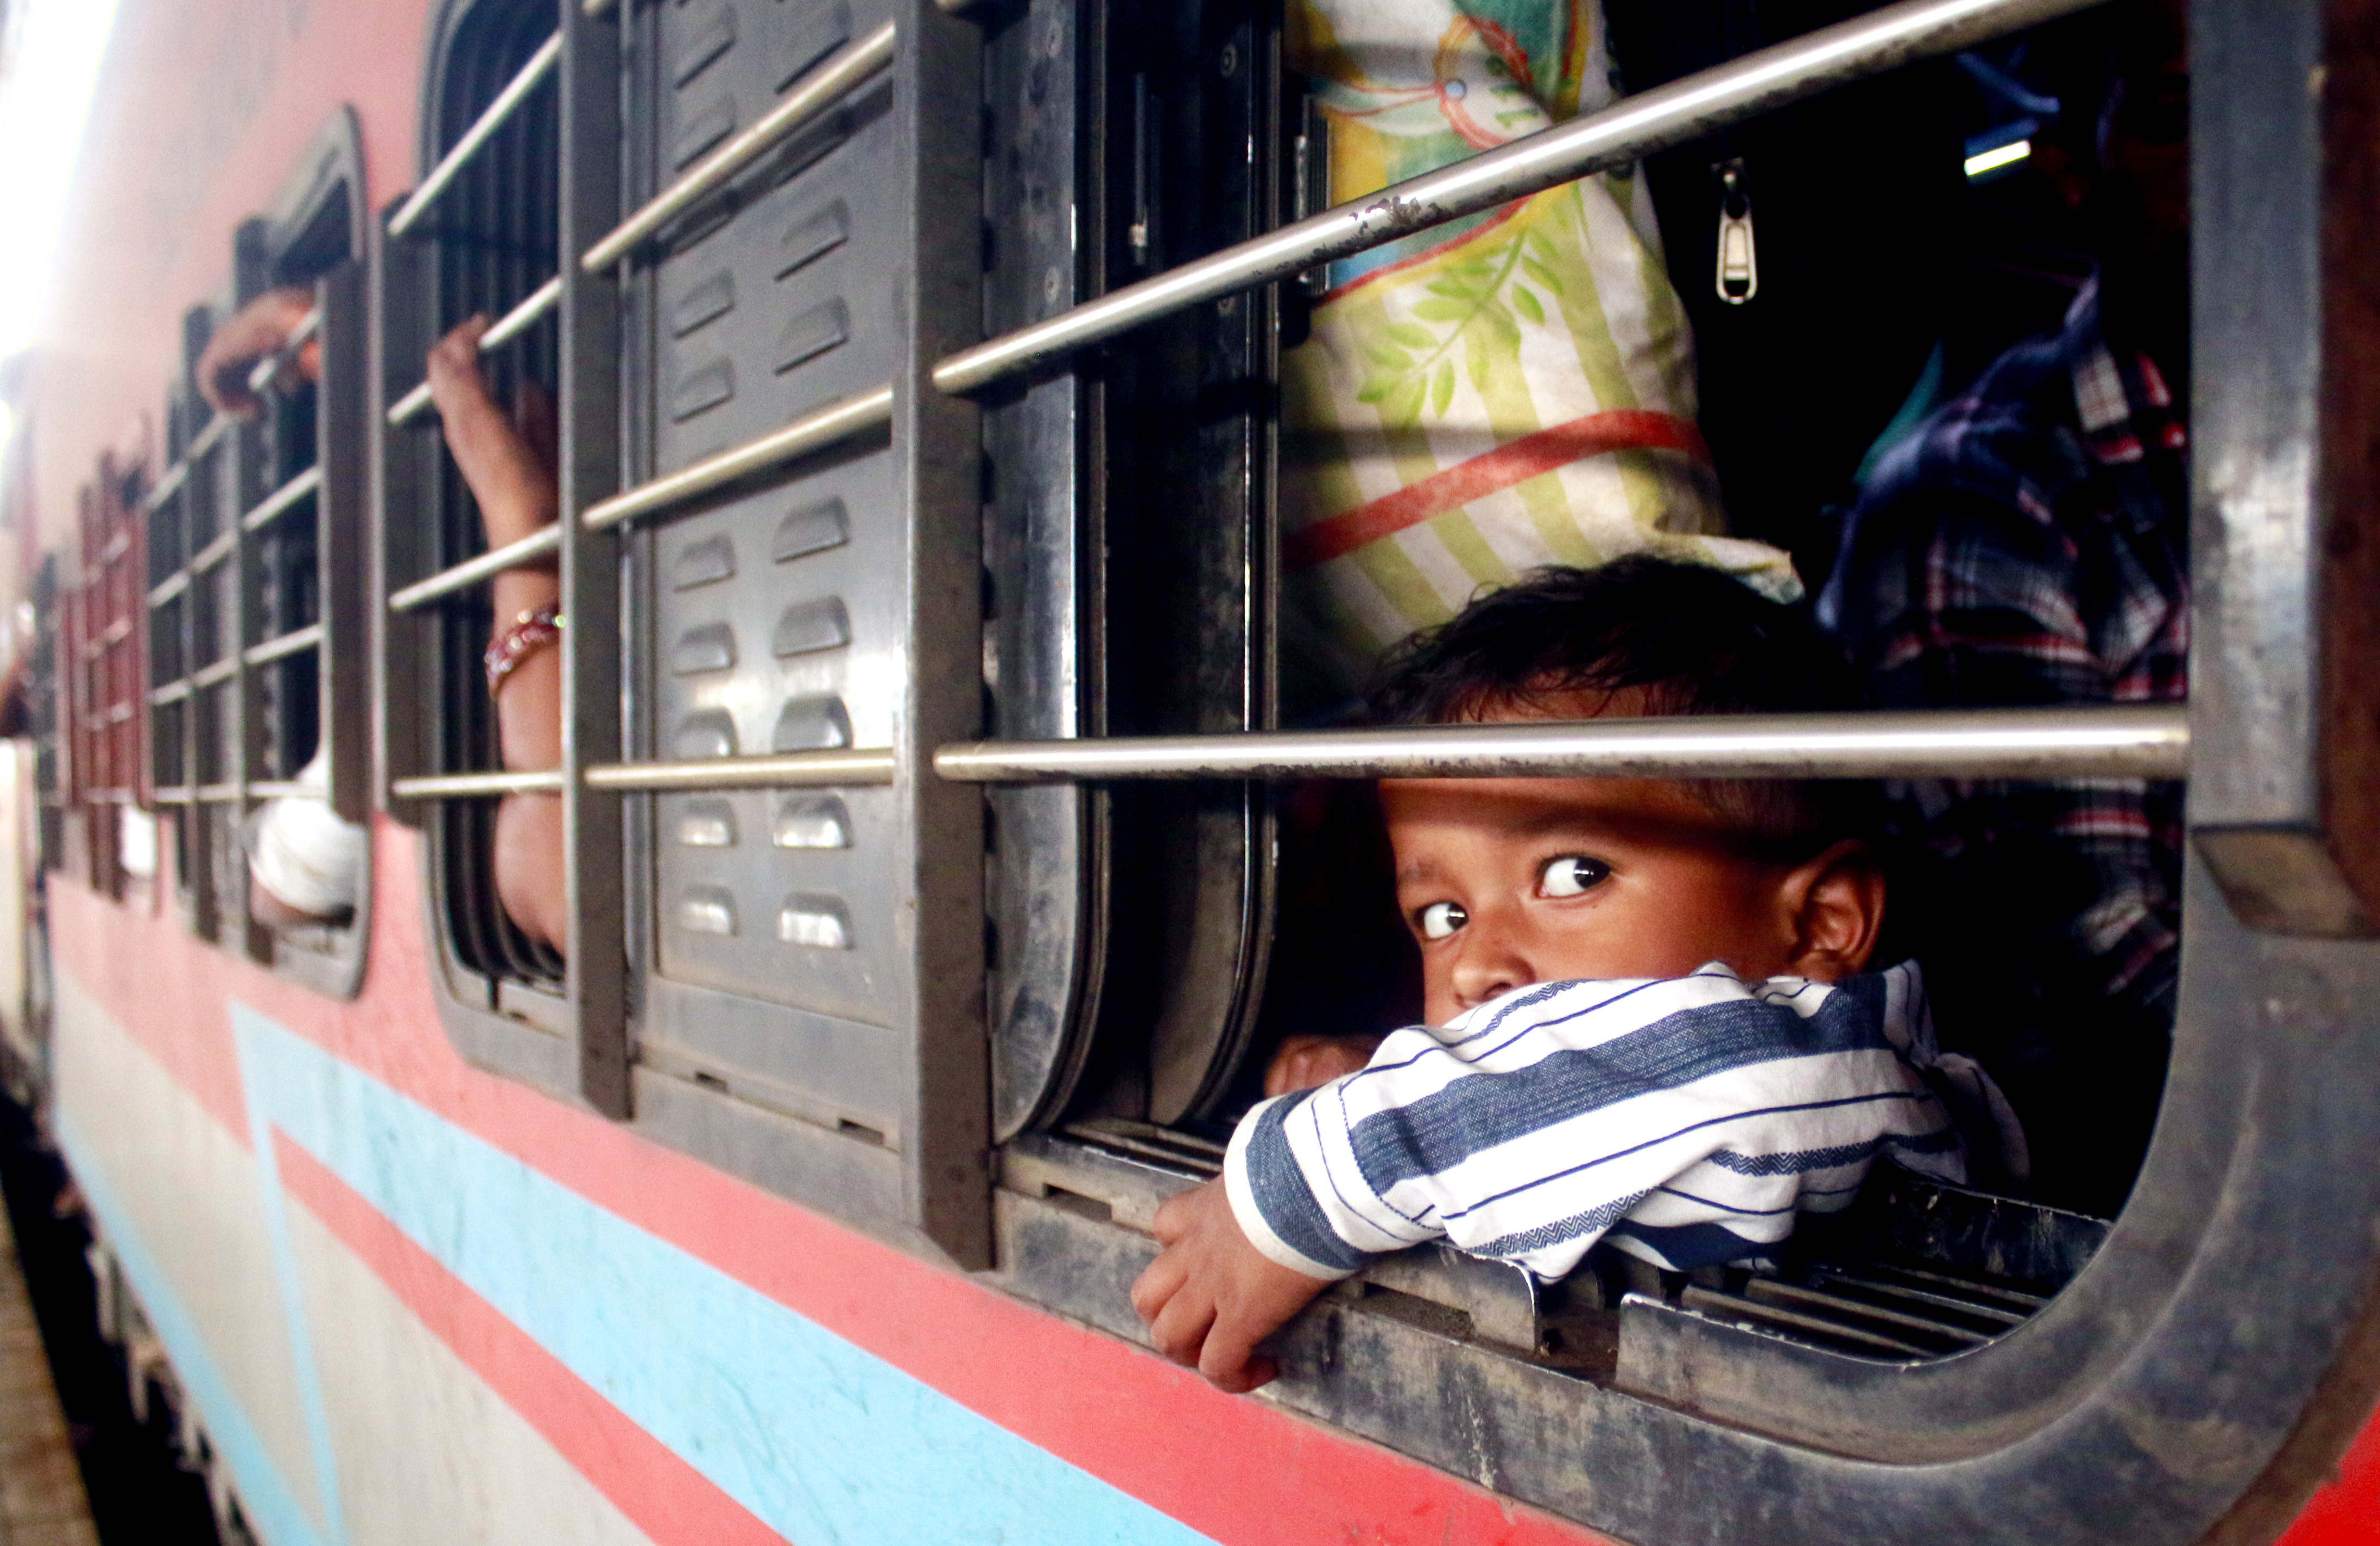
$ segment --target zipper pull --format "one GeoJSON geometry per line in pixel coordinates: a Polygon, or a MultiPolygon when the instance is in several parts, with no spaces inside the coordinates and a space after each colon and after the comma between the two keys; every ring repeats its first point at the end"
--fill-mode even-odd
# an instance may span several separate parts
{"type": "Polygon", "coordinates": [[[1722,302],[1741,306],[1755,296],[1758,285],[1756,252],[1751,201],[1745,186],[1744,162],[1739,158],[1716,165],[1720,189],[1716,291],[1722,302]]]}

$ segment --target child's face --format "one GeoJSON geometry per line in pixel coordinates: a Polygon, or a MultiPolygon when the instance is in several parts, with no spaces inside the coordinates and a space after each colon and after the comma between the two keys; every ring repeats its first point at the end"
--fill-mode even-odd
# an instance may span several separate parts
{"type": "MultiPolygon", "coordinates": [[[[1396,863],[1399,907],[1420,944],[1427,1021],[1439,1025],[1517,986],[1566,980],[1676,977],[1721,960],[1748,980],[1813,968],[1791,866],[1753,857],[1740,831],[1675,782],[1612,779],[1384,779],[1378,790],[1396,863]]],[[[1633,694],[1545,705],[1567,719],[1642,712],[1633,694]]]]}

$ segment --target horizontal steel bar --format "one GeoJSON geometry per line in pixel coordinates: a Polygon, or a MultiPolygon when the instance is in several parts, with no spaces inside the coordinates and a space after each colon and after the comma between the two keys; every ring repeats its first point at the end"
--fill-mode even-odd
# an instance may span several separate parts
{"type": "Polygon", "coordinates": [[[268,495],[241,518],[242,530],[252,532],[258,530],[320,490],[324,476],[319,465],[296,475],[268,495]]]}
{"type": "Polygon", "coordinates": [[[195,792],[197,801],[203,803],[228,803],[239,801],[243,796],[242,785],[235,781],[199,785],[195,792]]]}
{"type": "Polygon", "coordinates": [[[891,421],[893,392],[889,384],[843,400],[797,420],[781,429],[604,500],[586,509],[581,518],[587,530],[596,530],[681,503],[750,474],[831,445],[891,421]]]}
{"type": "Polygon", "coordinates": [[[192,686],[187,677],[152,689],[147,694],[148,701],[152,707],[167,705],[186,699],[190,696],[192,686]]]}
{"type": "Polygon", "coordinates": [[[237,658],[226,658],[204,666],[193,673],[189,679],[194,689],[209,688],[229,679],[241,664],[237,658]]]}
{"type": "Polygon", "coordinates": [[[565,776],[562,770],[516,771],[420,776],[393,780],[390,794],[397,799],[433,799],[498,797],[516,793],[560,792],[565,786],[565,776]]]}
{"type": "Polygon", "coordinates": [[[237,534],[234,531],[225,531],[194,554],[188,563],[188,568],[193,577],[212,569],[228,559],[234,550],[237,534]]]}
{"type": "Polygon", "coordinates": [[[112,565],[130,552],[130,535],[128,530],[119,530],[102,550],[97,562],[103,567],[112,565]]]}
{"type": "Polygon", "coordinates": [[[176,462],[161,476],[158,482],[142,499],[143,513],[153,513],[177,493],[186,482],[189,472],[189,462],[185,459],[176,462]]]}
{"type": "Polygon", "coordinates": [[[322,320],[322,310],[318,306],[307,313],[279,347],[261,359],[250,371],[247,383],[251,394],[261,394],[269,388],[285,367],[298,357],[304,347],[319,332],[322,320]]]}
{"type": "MultiPolygon", "coordinates": [[[[558,305],[562,292],[561,277],[556,274],[488,328],[477,347],[482,356],[526,332],[558,305]]],[[[387,422],[398,427],[416,418],[431,406],[432,398],[429,383],[425,381],[418,384],[386,412],[387,422]]]]}
{"type": "Polygon", "coordinates": [[[583,0],[582,6],[583,13],[589,18],[601,18],[610,13],[613,7],[614,0],[583,0]]]}
{"type": "Polygon", "coordinates": [[[244,652],[244,659],[249,665],[261,665],[321,645],[324,636],[323,625],[318,622],[279,636],[249,648],[244,652]]]}
{"type": "Polygon", "coordinates": [[[582,777],[588,788],[625,791],[660,791],[880,785],[892,782],[896,769],[895,753],[890,749],[856,749],[759,756],[598,765],[587,767],[582,777]]]}
{"type": "Polygon", "coordinates": [[[727,182],[803,125],[823,114],[892,62],[897,28],[889,20],[809,73],[768,112],[663,190],[583,254],[583,270],[595,274],[617,262],[667,224],[727,182]]]}
{"type": "Polygon", "coordinates": [[[152,791],[152,797],[154,803],[162,805],[183,805],[195,803],[195,793],[188,786],[160,786],[152,791]]]}
{"type": "Polygon", "coordinates": [[[1291,225],[1080,305],[1058,316],[954,354],[935,367],[934,384],[946,393],[964,394],[1030,370],[1182,309],[1269,283],[1599,171],[1624,166],[1661,150],[1844,83],[1875,75],[1919,58],[1956,52],[1994,37],[2098,4],[2104,0],[1907,0],[1685,78],[1291,225]]]}
{"type": "Polygon", "coordinates": [[[1692,778],[2178,778],[2185,775],[2190,730],[2186,708],[2130,707],[1678,718],[1565,723],[1519,722],[1374,729],[951,745],[935,753],[934,769],[946,779],[978,783],[1038,783],[1118,779],[1556,776],[1692,778]]]}
{"type": "Polygon", "coordinates": [[[153,610],[170,602],[188,588],[189,577],[188,571],[177,571],[148,591],[146,599],[150,608],[153,610]]]}
{"type": "Polygon", "coordinates": [[[542,528],[526,538],[481,554],[390,594],[388,606],[394,614],[413,610],[443,597],[466,590],[505,570],[528,566],[540,556],[558,552],[562,533],[559,522],[542,528]]]}
{"type": "Polygon", "coordinates": [[[442,194],[469,160],[553,69],[560,56],[561,38],[558,32],[542,44],[441,160],[390,221],[386,231],[391,237],[402,237],[442,194]]]}
{"type": "Polygon", "coordinates": [[[260,781],[249,783],[246,787],[247,797],[256,799],[267,799],[291,797],[324,799],[322,789],[296,781],[260,781]]]}
{"type": "Polygon", "coordinates": [[[193,463],[210,452],[220,439],[236,426],[238,421],[227,414],[216,413],[192,440],[179,459],[161,478],[156,487],[151,490],[142,501],[144,512],[153,512],[176,493],[186,482],[193,463]]]}

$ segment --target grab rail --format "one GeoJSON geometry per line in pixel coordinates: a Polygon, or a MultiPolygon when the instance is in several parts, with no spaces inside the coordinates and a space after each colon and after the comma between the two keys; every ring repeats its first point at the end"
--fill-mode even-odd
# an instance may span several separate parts
{"type": "Polygon", "coordinates": [[[1907,0],[1616,102],[1613,105],[1349,202],[1072,308],[1062,314],[949,356],[934,368],[933,383],[946,394],[967,395],[1190,306],[1273,281],[1645,156],[1829,89],[1920,58],[1957,52],[1994,37],[2099,4],[2104,0],[1907,0]]]}
{"type": "Polygon", "coordinates": [[[560,58],[561,37],[558,32],[545,42],[457,140],[388,223],[387,234],[394,238],[404,236],[451,184],[469,160],[555,67],[560,58]]]}
{"type": "Polygon", "coordinates": [[[596,531],[678,504],[760,470],[837,444],[891,421],[893,400],[892,387],[889,384],[841,400],[764,435],[610,497],[586,508],[581,518],[586,530],[596,531]]]}
{"type": "Polygon", "coordinates": [[[274,490],[241,517],[241,530],[251,532],[261,530],[321,489],[323,479],[322,469],[318,465],[298,473],[274,490]]]}
{"type": "Polygon", "coordinates": [[[561,530],[558,521],[512,543],[492,550],[389,594],[387,604],[391,613],[404,613],[468,588],[502,572],[527,566],[536,558],[559,551],[561,530]]]}
{"type": "MultiPolygon", "coordinates": [[[[524,333],[558,306],[562,293],[562,279],[556,274],[488,328],[478,343],[478,352],[483,355],[524,333]]],[[[386,411],[386,420],[392,426],[403,426],[431,406],[431,388],[426,380],[410,390],[386,411]]]]}
{"type": "Polygon", "coordinates": [[[892,63],[897,29],[888,20],[815,70],[764,116],[656,196],[587,251],[581,261],[585,272],[596,274],[618,262],[671,220],[722,185],[791,133],[821,114],[892,63]]]}
{"type": "Polygon", "coordinates": [[[2190,736],[2187,710],[2178,705],[2098,708],[1692,717],[1562,723],[1526,722],[1353,730],[953,744],[935,752],[934,771],[948,781],[994,784],[1150,779],[1343,777],[1950,778],[2180,778],[2186,773],[2190,736]]]}
{"type": "MultiPolygon", "coordinates": [[[[589,789],[648,793],[749,789],[880,786],[892,783],[897,770],[896,753],[890,748],[863,748],[757,756],[589,765],[585,771],[582,784],[589,789]]],[[[391,792],[401,798],[471,798],[563,789],[565,780],[559,769],[534,773],[492,773],[418,777],[395,780],[391,792]]]]}

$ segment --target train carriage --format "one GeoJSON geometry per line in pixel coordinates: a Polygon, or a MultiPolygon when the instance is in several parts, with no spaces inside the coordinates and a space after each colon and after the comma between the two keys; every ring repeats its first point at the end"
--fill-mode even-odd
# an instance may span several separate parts
{"type": "Polygon", "coordinates": [[[1283,367],[1339,263],[1533,196],[1861,91],[2092,8],[2084,0],[1900,0],[1706,65],[1379,192],[1333,202],[1328,127],[1270,1],[866,0],[121,0],[43,331],[6,384],[29,738],[0,765],[23,907],[0,951],[6,1058],[88,1201],[105,1330],[176,1403],[227,1537],[289,1546],[362,1540],[1639,1541],[2350,1541],[2380,1534],[2380,1113],[2377,583],[2372,235],[2380,24],[2363,0],[2193,0],[2191,17],[2194,311],[2189,704],[1390,730],[1317,728],[1290,698],[1283,367]],[[2181,995],[2156,1132],[2129,1201],[2111,1221],[1909,1176],[1885,1177],[1790,1272],[1674,1274],[1605,1260],[1556,1284],[1442,1247],[1381,1259],[1283,1331],[1278,1383],[1236,1398],[1156,1357],[1127,1298],[1162,1200],[1210,1177],[1287,1006],[1325,1004],[1289,790],[1332,779],[1541,774],[2189,780],[2181,995]],[[490,383],[554,405],[560,520],[492,550],[423,379],[431,347],[472,315],[490,383]],[[560,765],[508,770],[484,663],[495,577],[543,564],[559,574],[560,765]],[[269,926],[249,858],[267,803],[311,796],[370,836],[355,906],[317,922],[269,926]],[[567,952],[514,921],[492,858],[500,799],[558,800],[567,952]],[[210,408],[195,375],[213,331],[271,291],[304,293],[304,320],[254,367],[255,417],[210,408]]]}

